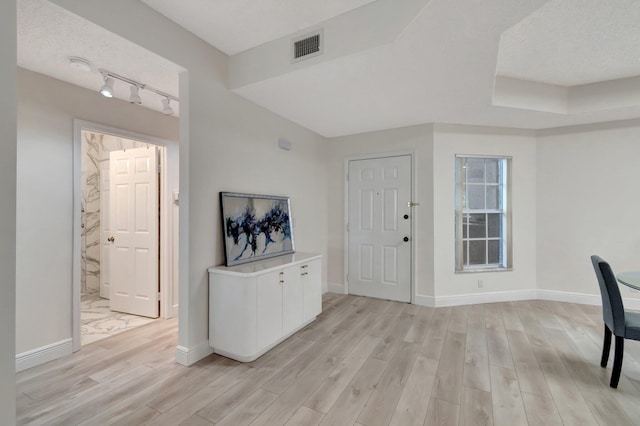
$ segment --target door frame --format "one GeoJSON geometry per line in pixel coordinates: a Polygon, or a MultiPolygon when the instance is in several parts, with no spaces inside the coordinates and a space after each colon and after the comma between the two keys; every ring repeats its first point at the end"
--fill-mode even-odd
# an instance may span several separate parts
{"type": "Polygon", "coordinates": [[[177,203],[178,195],[178,185],[179,147],[177,142],[163,139],[101,124],[78,119],[74,119],[73,156],[73,200],[72,303],[72,340],[73,352],[79,351],[81,344],[81,327],[80,310],[81,288],[81,155],[82,131],[91,131],[134,140],[155,145],[161,147],[160,165],[161,169],[161,181],[160,206],[161,221],[160,250],[160,302],[161,318],[170,318],[178,315],[178,303],[174,303],[173,293],[178,287],[178,207],[177,203]]]}
{"type": "MultiPolygon", "coordinates": [[[[344,219],[343,223],[344,249],[344,290],[345,294],[349,294],[349,283],[348,279],[349,267],[349,231],[348,227],[349,217],[349,163],[352,161],[391,158],[389,157],[410,156],[410,193],[413,201],[417,200],[417,195],[415,178],[416,158],[415,150],[410,149],[408,150],[402,150],[349,156],[344,158],[344,219]]],[[[420,211],[414,207],[411,211],[410,244],[410,303],[414,305],[416,296],[415,275],[415,240],[418,212],[420,211]]]]}

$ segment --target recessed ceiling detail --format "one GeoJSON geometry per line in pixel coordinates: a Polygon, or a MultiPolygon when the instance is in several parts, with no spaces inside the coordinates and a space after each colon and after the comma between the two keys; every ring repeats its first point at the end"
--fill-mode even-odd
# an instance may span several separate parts
{"type": "Polygon", "coordinates": [[[539,9],[504,32],[501,37],[498,56],[493,101],[493,105],[514,108],[563,114],[578,114],[640,106],[640,0],[551,0],[539,9]]]}
{"type": "Polygon", "coordinates": [[[640,0],[551,0],[539,9],[504,32],[501,37],[496,74],[501,76],[568,87],[640,75],[640,0]]]}

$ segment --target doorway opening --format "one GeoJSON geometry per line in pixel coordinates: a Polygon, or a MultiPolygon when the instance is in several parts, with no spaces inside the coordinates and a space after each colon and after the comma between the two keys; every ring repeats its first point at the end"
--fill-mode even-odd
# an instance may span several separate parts
{"type": "Polygon", "coordinates": [[[85,345],[155,321],[159,318],[166,319],[178,316],[178,150],[177,143],[77,120],[74,124],[74,223],[79,229],[74,238],[73,351],[85,345]]]}

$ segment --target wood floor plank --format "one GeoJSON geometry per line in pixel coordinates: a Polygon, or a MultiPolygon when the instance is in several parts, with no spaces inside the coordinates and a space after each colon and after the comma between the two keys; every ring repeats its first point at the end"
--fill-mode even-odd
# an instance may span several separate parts
{"type": "Polygon", "coordinates": [[[489,363],[485,320],[484,305],[476,305],[469,307],[466,339],[463,384],[466,386],[490,392],[491,388],[489,369],[489,363]]]}
{"type": "Polygon", "coordinates": [[[486,327],[489,362],[492,365],[508,368],[514,368],[513,361],[504,324],[502,315],[499,304],[487,304],[485,307],[485,319],[486,327]]]}
{"type": "MultiPolygon", "coordinates": [[[[493,415],[491,394],[492,393],[468,387],[464,387],[463,391],[462,400],[460,407],[460,426],[489,426],[493,425],[493,415]]],[[[517,423],[513,423],[512,425],[517,425],[517,423]]]]}
{"type": "Polygon", "coordinates": [[[512,330],[507,332],[508,339],[521,391],[547,398],[551,398],[545,376],[542,371],[534,354],[526,333],[522,331],[512,330]]]}
{"type": "Polygon", "coordinates": [[[415,362],[389,425],[398,426],[423,425],[425,420],[428,406],[430,400],[437,367],[438,361],[421,356],[418,356],[415,362]]]}
{"type": "Polygon", "coordinates": [[[326,354],[309,366],[305,373],[301,375],[297,381],[285,392],[270,405],[252,424],[256,426],[262,425],[285,424],[322,383],[333,369],[343,360],[326,354]]]}
{"type": "Polygon", "coordinates": [[[349,295],[323,295],[323,311],[314,322],[251,363],[241,363],[214,354],[187,368],[175,363],[177,320],[159,321],[83,347],[81,352],[17,374],[17,424],[50,425],[104,424],[141,425],[231,425],[316,424],[373,426],[378,424],[411,425],[503,424],[556,425],[635,424],[640,415],[640,342],[626,341],[623,370],[618,389],[608,387],[611,368],[599,367],[602,344],[602,313],[600,307],[536,300],[441,308],[432,308],[349,295]]]}
{"type": "Polygon", "coordinates": [[[427,410],[427,414],[425,419],[424,426],[431,426],[435,425],[440,426],[457,426],[459,422],[459,416],[460,408],[459,404],[454,404],[449,402],[431,398],[427,410]]]}
{"type": "Polygon", "coordinates": [[[552,347],[545,346],[541,347],[534,345],[532,347],[546,378],[550,392],[555,402],[562,420],[565,425],[594,425],[598,424],[588,407],[571,376],[555,351],[552,347]]]}
{"type": "Polygon", "coordinates": [[[379,344],[380,339],[375,337],[366,335],[355,348],[329,375],[315,392],[305,401],[305,406],[323,413],[327,413],[355,376],[375,348],[379,344]]]}
{"type": "Polygon", "coordinates": [[[386,367],[387,362],[374,358],[369,358],[360,369],[354,378],[338,399],[321,423],[324,425],[343,425],[352,424],[356,422],[357,418],[380,379],[386,367]]]}
{"type": "Polygon", "coordinates": [[[208,426],[212,425],[212,423],[196,415],[194,415],[179,424],[181,426],[208,426]]]}
{"type": "Polygon", "coordinates": [[[462,334],[453,332],[447,332],[440,360],[436,374],[436,378],[433,389],[433,397],[437,399],[446,401],[459,405],[462,391],[463,373],[463,368],[465,356],[465,348],[466,334],[462,334]]]}
{"type": "Polygon", "coordinates": [[[504,425],[504,426],[527,425],[527,420],[516,372],[511,369],[495,366],[491,366],[491,382],[494,423],[497,426],[504,425]]]}
{"type": "Polygon", "coordinates": [[[297,410],[291,418],[286,424],[288,426],[314,426],[319,425],[324,417],[324,414],[304,406],[302,406],[297,410]]]}
{"type": "Polygon", "coordinates": [[[551,396],[543,396],[522,392],[522,396],[528,423],[529,426],[559,426],[564,425],[558,411],[555,402],[551,396]]]}
{"type": "MultiPolygon", "coordinates": [[[[420,307],[413,316],[413,321],[403,340],[403,341],[407,342],[422,343],[424,340],[431,320],[434,314],[434,309],[424,307],[420,307]]],[[[416,305],[408,305],[412,307],[416,305]]]]}
{"type": "Polygon", "coordinates": [[[462,306],[456,306],[451,308],[451,315],[450,320],[448,326],[448,331],[461,334],[465,334],[467,331],[467,324],[469,305],[464,305],[462,306]]]}
{"type": "Polygon", "coordinates": [[[392,357],[396,349],[408,331],[413,321],[413,316],[402,313],[396,320],[395,324],[387,334],[381,341],[378,346],[373,352],[372,357],[387,361],[392,357]]]}
{"type": "MultiPolygon", "coordinates": [[[[252,369],[245,377],[245,378],[224,394],[213,400],[204,407],[196,412],[197,415],[208,420],[212,423],[217,423],[229,413],[248,399],[255,391],[276,374],[278,370],[267,368],[252,369]]],[[[279,395],[279,393],[269,391],[273,394],[279,395]]]]}
{"type": "Polygon", "coordinates": [[[423,342],[420,353],[426,357],[439,360],[446,335],[451,314],[451,308],[447,307],[445,308],[436,308],[423,342]]]}
{"type": "Polygon", "coordinates": [[[381,379],[364,407],[357,420],[359,422],[371,426],[384,425],[388,425],[390,420],[394,413],[399,400],[410,375],[418,353],[419,345],[415,343],[401,342],[392,357],[389,361],[381,379]]]}
{"type": "Polygon", "coordinates": [[[227,425],[231,426],[249,424],[277,399],[279,395],[262,389],[258,389],[230,412],[220,421],[214,424],[223,425],[227,425]]]}
{"type": "Polygon", "coordinates": [[[244,379],[251,369],[248,365],[239,365],[234,369],[218,376],[212,380],[204,387],[178,403],[160,416],[150,422],[149,425],[156,425],[158,426],[182,423],[208,404],[231,389],[244,379]]]}

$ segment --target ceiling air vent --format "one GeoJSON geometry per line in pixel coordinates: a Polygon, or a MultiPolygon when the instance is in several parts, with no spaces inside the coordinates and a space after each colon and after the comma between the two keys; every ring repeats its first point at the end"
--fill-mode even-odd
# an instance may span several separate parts
{"type": "Polygon", "coordinates": [[[292,40],[292,55],[293,53],[292,61],[295,62],[303,60],[322,54],[323,32],[322,30],[302,36],[292,40]]]}

